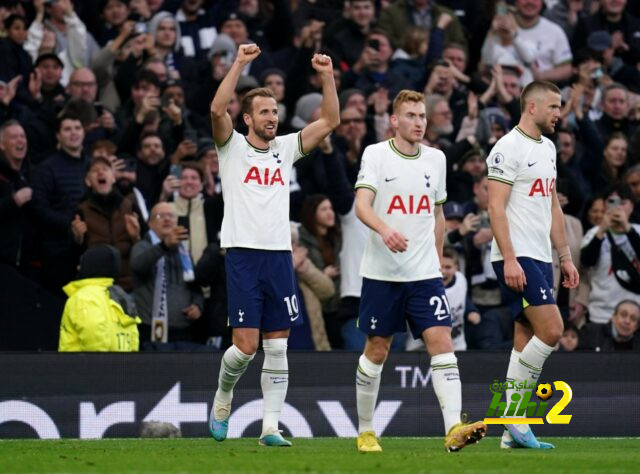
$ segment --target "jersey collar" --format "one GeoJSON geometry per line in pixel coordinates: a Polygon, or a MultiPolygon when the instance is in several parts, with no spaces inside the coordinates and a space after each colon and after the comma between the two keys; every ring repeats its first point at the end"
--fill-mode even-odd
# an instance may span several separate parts
{"type": "Polygon", "coordinates": [[[259,153],[268,153],[270,148],[269,147],[265,148],[259,148],[255,146],[250,142],[246,136],[244,137],[248,145],[255,151],[259,153]]]}

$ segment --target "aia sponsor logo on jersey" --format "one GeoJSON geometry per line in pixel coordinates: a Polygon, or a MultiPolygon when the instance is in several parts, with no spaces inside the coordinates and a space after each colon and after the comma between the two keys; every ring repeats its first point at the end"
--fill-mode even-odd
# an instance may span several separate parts
{"type": "Polygon", "coordinates": [[[272,171],[270,168],[266,168],[261,172],[257,166],[252,166],[244,179],[244,184],[255,184],[265,186],[273,186],[278,184],[283,186],[285,185],[279,167],[272,171]]]}
{"type": "Polygon", "coordinates": [[[544,180],[541,178],[537,178],[531,187],[529,194],[530,197],[535,197],[537,194],[541,197],[551,197],[555,184],[556,178],[545,178],[544,180]]]}
{"type": "Polygon", "coordinates": [[[409,195],[407,198],[399,195],[394,195],[388,207],[387,214],[399,213],[400,214],[420,214],[422,213],[431,214],[431,207],[429,197],[428,195],[417,196],[409,195]]]}

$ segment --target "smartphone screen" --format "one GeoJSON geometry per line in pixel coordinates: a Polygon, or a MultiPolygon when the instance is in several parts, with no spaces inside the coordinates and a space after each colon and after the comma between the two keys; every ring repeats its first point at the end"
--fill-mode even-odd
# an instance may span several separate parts
{"type": "Polygon", "coordinates": [[[179,216],[177,222],[178,226],[181,226],[189,230],[189,216],[179,216]]]}

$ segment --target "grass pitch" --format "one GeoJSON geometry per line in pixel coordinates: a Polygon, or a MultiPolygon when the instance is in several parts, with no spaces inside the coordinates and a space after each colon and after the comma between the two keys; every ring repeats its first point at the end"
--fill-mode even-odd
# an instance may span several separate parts
{"type": "Polygon", "coordinates": [[[383,453],[359,454],[356,450],[354,439],[338,438],[292,439],[294,446],[290,448],[270,448],[258,447],[256,439],[231,439],[221,443],[208,439],[143,439],[67,440],[0,440],[0,472],[5,473],[276,473],[376,473],[479,472],[502,473],[538,472],[619,473],[637,473],[640,465],[640,440],[636,438],[544,438],[556,444],[557,449],[548,451],[514,450],[499,450],[499,439],[493,436],[458,453],[444,453],[441,438],[382,438],[383,453]]]}

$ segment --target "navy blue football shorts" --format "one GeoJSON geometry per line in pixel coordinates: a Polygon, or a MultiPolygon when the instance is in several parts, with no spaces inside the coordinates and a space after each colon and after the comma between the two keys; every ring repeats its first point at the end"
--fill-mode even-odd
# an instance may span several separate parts
{"type": "Polygon", "coordinates": [[[522,293],[515,291],[507,286],[504,277],[504,261],[499,261],[491,263],[498,278],[498,282],[506,298],[505,304],[510,307],[513,319],[519,317],[524,309],[529,306],[538,306],[550,304],[556,304],[553,293],[553,277],[552,264],[544,262],[527,257],[516,257],[525,274],[527,283],[522,293]]]}
{"type": "Polygon", "coordinates": [[[407,321],[412,334],[416,339],[421,338],[425,329],[436,326],[451,326],[451,318],[449,304],[446,296],[442,278],[436,278],[411,282],[392,282],[363,278],[363,283],[359,310],[358,325],[359,329],[369,335],[388,337],[396,333],[406,331],[407,321]]]}
{"type": "Polygon", "coordinates": [[[229,248],[226,253],[225,262],[227,285],[229,325],[234,328],[258,328],[264,332],[284,330],[302,324],[302,320],[291,252],[240,248],[229,248]]]}

